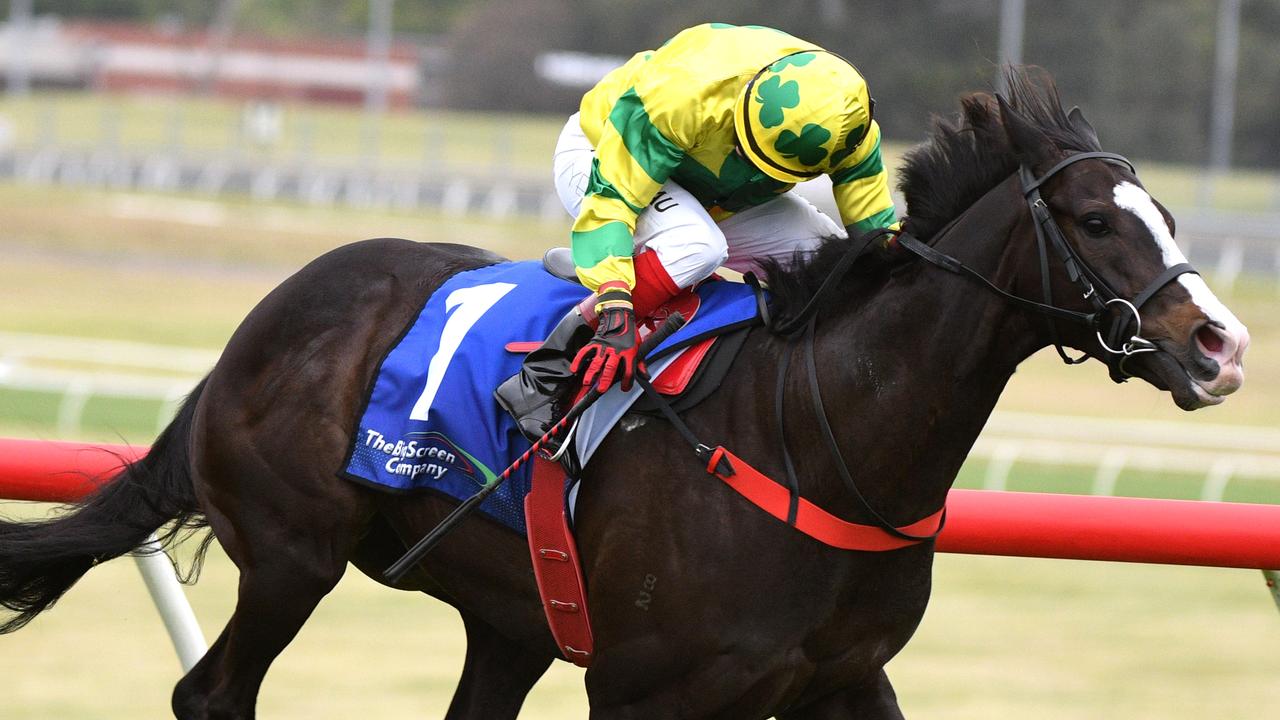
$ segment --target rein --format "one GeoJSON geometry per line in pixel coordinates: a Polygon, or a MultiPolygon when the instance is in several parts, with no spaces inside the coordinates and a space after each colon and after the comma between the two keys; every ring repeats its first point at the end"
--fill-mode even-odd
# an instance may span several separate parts
{"type": "Polygon", "coordinates": [[[1037,178],[1025,164],[1018,169],[1023,191],[1034,223],[1039,257],[1043,302],[1036,302],[1005,291],[962,262],[904,233],[899,235],[899,244],[927,262],[948,271],[974,279],[1010,303],[1045,317],[1053,347],[1066,364],[1079,364],[1088,359],[1087,353],[1073,359],[1063,348],[1053,320],[1063,320],[1084,326],[1094,331],[1101,346],[1107,354],[1105,359],[1113,382],[1125,382],[1130,376],[1124,365],[1132,355],[1160,350],[1155,344],[1140,336],[1142,326],[1141,307],[1162,288],[1184,273],[1199,273],[1188,263],[1180,263],[1166,269],[1131,299],[1122,298],[1070,245],[1041,195],[1040,188],[1060,171],[1077,162],[1094,159],[1127,168],[1136,175],[1133,164],[1120,154],[1103,152],[1084,152],[1068,156],[1037,178]],[[1053,248],[1071,280],[1082,292],[1082,297],[1090,302],[1095,311],[1087,313],[1054,306],[1049,268],[1048,245],[1053,248]],[[1128,315],[1111,313],[1112,305],[1128,310],[1128,315]],[[1135,326],[1132,333],[1127,332],[1131,325],[1135,326]]]}
{"type": "Polygon", "coordinates": [[[852,240],[849,247],[829,272],[819,287],[796,315],[779,324],[771,323],[758,278],[749,271],[745,277],[746,281],[756,292],[760,307],[764,309],[762,315],[768,328],[775,334],[786,336],[793,336],[815,317],[818,311],[837,288],[839,283],[857,260],[861,258],[872,245],[873,241],[883,237],[897,235],[899,231],[890,230],[886,228],[877,228],[869,231],[852,240]]]}
{"type": "MultiPolygon", "coordinates": [[[[895,526],[874,509],[859,489],[840,450],[824,406],[818,377],[814,345],[817,311],[855,262],[864,255],[875,239],[898,233],[885,229],[876,229],[862,235],[853,242],[800,312],[781,324],[772,325],[767,312],[762,312],[765,324],[774,333],[787,336],[787,350],[780,359],[775,401],[775,408],[786,479],[785,484],[770,478],[721,446],[711,447],[702,442],[646,378],[639,374],[636,380],[666,418],[692,447],[696,456],[705,463],[707,472],[719,478],[744,497],[778,519],[820,542],[839,549],[877,552],[899,549],[934,539],[943,531],[946,519],[946,507],[903,527],[895,526]],[[793,461],[788,448],[783,413],[786,379],[792,353],[797,343],[804,343],[805,367],[815,416],[825,445],[843,484],[875,524],[868,525],[846,522],[801,498],[793,461]]],[[[766,311],[763,291],[754,275],[749,273],[745,280],[756,292],[758,305],[766,311]]]]}
{"type": "Polygon", "coordinates": [[[828,545],[850,550],[879,551],[896,549],[935,539],[945,526],[946,507],[905,527],[896,527],[879,514],[860,491],[839,448],[825,410],[818,381],[814,344],[817,313],[855,262],[864,255],[875,239],[894,234],[899,245],[928,263],[977,282],[1006,301],[1045,318],[1054,347],[1066,364],[1082,364],[1090,355],[1071,358],[1062,347],[1054,320],[1061,320],[1084,326],[1096,332],[1113,380],[1118,383],[1131,377],[1124,366],[1130,356],[1160,350],[1153,342],[1141,337],[1141,307],[1166,285],[1183,274],[1198,272],[1187,262],[1168,267],[1131,299],[1124,299],[1070,246],[1043,198],[1039,189],[1060,171],[1079,161],[1094,159],[1136,170],[1124,156],[1105,152],[1086,152],[1070,155],[1037,178],[1025,164],[1018,170],[1036,233],[1043,301],[1036,301],[1005,291],[973,268],[902,231],[877,229],[856,238],[800,312],[781,323],[772,324],[758,280],[750,273],[745,279],[755,290],[765,324],[773,333],[787,337],[787,346],[780,359],[775,397],[775,410],[785,474],[785,484],[767,477],[721,446],[713,448],[701,442],[667,402],[643,376],[636,380],[706,465],[706,469],[773,516],[828,545]],[[783,412],[786,380],[794,347],[799,342],[804,343],[806,373],[815,416],[822,439],[845,487],[875,524],[861,525],[840,520],[800,497],[798,480],[788,447],[783,412]],[[1084,312],[1056,306],[1052,294],[1048,246],[1052,245],[1069,278],[1091,304],[1094,312],[1084,312]],[[1128,310],[1129,316],[1111,314],[1113,304],[1128,310]]]}

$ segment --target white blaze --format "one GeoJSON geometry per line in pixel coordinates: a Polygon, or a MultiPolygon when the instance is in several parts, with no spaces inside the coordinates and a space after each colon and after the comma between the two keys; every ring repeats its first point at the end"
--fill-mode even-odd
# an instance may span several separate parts
{"type": "MultiPolygon", "coordinates": [[[[1188,261],[1175,242],[1163,216],[1149,195],[1143,188],[1126,181],[1119,184],[1114,188],[1114,201],[1117,206],[1133,213],[1146,225],[1159,247],[1166,268],[1188,261]]],[[[1240,337],[1248,331],[1236,317],[1215,295],[1198,274],[1185,273],[1178,277],[1178,281],[1189,293],[1192,300],[1210,320],[1221,323],[1226,331],[1235,337],[1240,337]]]]}

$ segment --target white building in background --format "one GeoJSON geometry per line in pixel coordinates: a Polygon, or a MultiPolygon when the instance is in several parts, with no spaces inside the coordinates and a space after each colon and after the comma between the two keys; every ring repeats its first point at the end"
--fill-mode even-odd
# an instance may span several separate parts
{"type": "Polygon", "coordinates": [[[535,71],[540,78],[553,83],[586,89],[591,88],[607,74],[625,63],[628,58],[623,56],[594,54],[572,51],[550,51],[540,54],[535,60],[535,71]]]}

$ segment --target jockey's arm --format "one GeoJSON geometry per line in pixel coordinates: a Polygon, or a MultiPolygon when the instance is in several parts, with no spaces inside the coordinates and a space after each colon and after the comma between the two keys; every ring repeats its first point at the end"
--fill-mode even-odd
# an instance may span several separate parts
{"type": "Polygon", "coordinates": [[[684,158],[685,150],[670,137],[675,133],[663,126],[662,116],[650,109],[633,88],[622,95],[611,110],[596,146],[596,155],[581,209],[572,229],[572,251],[578,277],[586,287],[594,292],[604,283],[624,282],[628,289],[634,289],[633,238],[637,216],[651,201],[684,158]]]}
{"type": "Polygon", "coordinates": [[[878,123],[872,120],[870,129],[859,147],[830,172],[836,202],[842,220],[851,238],[859,236],[871,230],[882,228],[898,229],[895,210],[888,183],[888,173],[882,160],[880,147],[881,133],[878,123]]]}

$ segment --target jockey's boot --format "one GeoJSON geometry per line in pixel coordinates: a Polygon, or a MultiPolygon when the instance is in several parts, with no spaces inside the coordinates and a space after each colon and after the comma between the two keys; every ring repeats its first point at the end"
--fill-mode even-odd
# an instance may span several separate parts
{"type": "Polygon", "coordinates": [[[567,410],[564,403],[576,388],[576,374],[570,371],[570,365],[577,351],[591,339],[595,331],[578,307],[574,307],[558,324],[540,347],[527,355],[519,372],[502,383],[494,392],[495,399],[516,421],[522,433],[531,441],[541,438],[567,410]]]}

